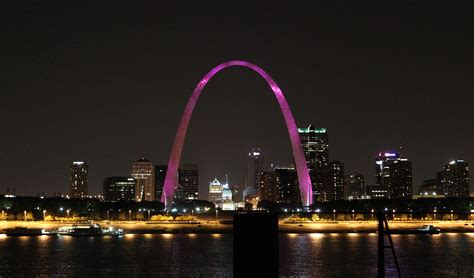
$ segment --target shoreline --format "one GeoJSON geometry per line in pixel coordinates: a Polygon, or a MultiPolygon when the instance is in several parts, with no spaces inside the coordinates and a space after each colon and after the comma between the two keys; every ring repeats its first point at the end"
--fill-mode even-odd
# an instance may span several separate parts
{"type": "MultiPolygon", "coordinates": [[[[123,228],[126,234],[233,234],[233,226],[231,223],[225,224],[207,223],[203,221],[198,224],[162,223],[152,223],[133,221],[129,222],[109,221],[98,221],[97,223],[105,228],[108,227],[123,228]]],[[[303,234],[316,233],[339,234],[355,233],[364,234],[375,233],[377,230],[377,221],[362,221],[318,222],[301,223],[293,224],[279,222],[279,234],[303,234]]],[[[421,221],[405,222],[391,221],[389,225],[390,230],[407,229],[415,229],[420,228],[424,225],[433,225],[441,230],[440,233],[474,233],[474,222],[470,221],[421,221]]],[[[79,224],[70,222],[20,221],[4,221],[0,223],[0,233],[2,233],[7,229],[18,227],[25,227],[31,229],[44,229],[49,230],[68,225],[79,224]]]]}

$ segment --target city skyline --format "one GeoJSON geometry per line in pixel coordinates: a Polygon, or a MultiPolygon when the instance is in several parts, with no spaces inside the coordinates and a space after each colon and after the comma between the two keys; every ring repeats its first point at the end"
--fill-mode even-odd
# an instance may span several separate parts
{"type": "MultiPolygon", "coordinates": [[[[74,178],[75,168],[85,166],[86,168],[86,177],[85,194],[78,193],[84,197],[87,195],[91,196],[103,193],[104,189],[104,183],[108,178],[125,177],[133,177],[133,168],[136,163],[145,162],[150,163],[150,167],[154,168],[153,175],[155,175],[155,171],[164,167],[165,170],[159,170],[163,173],[161,179],[161,189],[158,181],[153,176],[154,190],[155,194],[151,200],[160,200],[161,195],[157,193],[161,193],[167,166],[165,165],[157,165],[153,162],[143,157],[136,161],[129,173],[124,175],[119,174],[103,177],[101,181],[100,188],[96,191],[90,192],[88,184],[88,172],[89,164],[85,161],[73,161],[70,165],[70,170],[68,173],[69,180],[67,186],[63,191],[47,192],[38,187],[38,191],[33,194],[16,194],[20,196],[38,196],[38,194],[44,195],[55,196],[62,193],[59,195],[73,197],[72,193],[68,194],[67,192],[71,192],[73,185],[70,184],[74,182],[74,178]]],[[[432,176],[438,175],[440,169],[456,162],[470,162],[460,159],[455,159],[446,162],[433,171],[432,175],[422,179],[422,183],[416,184],[413,180],[412,187],[410,190],[410,194],[414,194],[420,190],[425,182],[431,180],[432,176]]],[[[207,183],[215,179],[215,177],[224,177],[228,178],[227,172],[224,173],[214,174],[211,179],[202,184],[201,179],[197,178],[198,188],[198,194],[203,197],[198,199],[208,200],[207,183]]],[[[245,188],[242,184],[246,184],[248,181],[250,158],[254,151],[258,150],[258,156],[263,155],[261,148],[252,147],[248,153],[246,169],[246,175],[242,183],[238,182],[228,183],[234,186],[245,188]]],[[[381,158],[379,157],[391,156],[395,156],[397,159],[401,157],[401,154],[391,150],[385,150],[387,151],[378,152],[376,156],[374,156],[378,168],[380,164],[378,162],[381,158]]],[[[371,186],[374,184],[380,186],[376,176],[380,175],[377,172],[373,173],[369,173],[367,176],[363,174],[366,186],[371,186]],[[371,177],[374,176],[373,181],[372,182],[371,177]]],[[[280,163],[263,163],[263,174],[267,170],[271,170],[282,166],[285,167],[294,167],[294,164],[290,163],[285,165],[280,163]]],[[[188,162],[183,162],[177,172],[177,176],[182,171],[181,167],[199,167],[198,164],[191,164],[188,162]]],[[[15,190],[15,194],[17,193],[15,187],[8,187],[4,189],[0,187],[0,193],[13,193],[10,191],[15,190]]],[[[345,177],[351,174],[358,173],[352,169],[346,169],[345,175],[343,171],[342,173],[345,177]]],[[[327,139],[327,129],[321,127],[320,130],[324,130],[325,135],[327,139]]],[[[469,183],[469,192],[472,192],[472,183],[469,183]]],[[[470,179],[471,171],[467,171],[469,181],[470,179]]],[[[310,163],[311,158],[307,156],[307,162],[310,163]]],[[[345,197],[347,192],[341,192],[345,197]]],[[[333,161],[337,163],[342,163],[338,161],[333,161]]],[[[323,188],[320,184],[320,190],[323,188]]],[[[409,174],[412,174],[411,169],[409,174]]],[[[312,176],[312,182],[314,183],[313,178],[312,176]]],[[[404,157],[402,160],[406,160],[404,157]]],[[[348,190],[345,187],[344,190],[348,190]]],[[[176,191],[175,193],[175,199],[176,197],[176,191]]]]}
{"type": "MultiPolygon", "coordinates": [[[[350,7],[352,12],[339,20],[330,15],[337,10],[327,6],[311,12],[290,14],[297,7],[273,5],[269,16],[266,5],[233,7],[231,14],[216,15],[211,9],[220,9],[217,3],[207,5],[187,4],[178,9],[170,5],[170,10],[182,15],[179,21],[161,11],[159,18],[148,10],[131,7],[117,7],[117,11],[104,22],[100,7],[87,13],[55,7],[33,6],[28,13],[14,13],[23,7],[12,10],[13,17],[5,16],[5,56],[1,65],[4,78],[0,114],[2,128],[0,166],[0,190],[15,187],[18,194],[34,195],[38,192],[64,192],[69,179],[68,165],[77,159],[89,163],[89,190],[100,193],[104,176],[129,176],[129,163],[145,156],[156,164],[167,164],[173,137],[184,106],[194,86],[208,69],[228,59],[245,59],[262,66],[278,81],[292,109],[298,125],[303,127],[310,123],[327,129],[331,134],[331,159],[343,162],[346,170],[363,174],[372,185],[373,158],[379,151],[399,149],[414,163],[414,189],[447,162],[456,159],[474,161],[471,138],[473,131],[469,124],[472,101],[469,71],[470,46],[464,39],[462,17],[441,18],[414,7],[403,8],[391,7],[404,15],[405,23],[392,16],[358,17],[366,12],[364,7],[350,7]],[[204,16],[208,10],[223,23],[203,35],[196,36],[216,21],[204,16]],[[415,26],[432,26],[420,34],[415,26]],[[282,21],[283,31],[278,26],[277,18],[282,21]],[[438,39],[449,35],[449,39],[438,39]]],[[[246,152],[255,145],[265,150],[267,163],[292,164],[291,150],[281,116],[266,84],[252,73],[236,68],[217,78],[205,89],[191,124],[182,160],[200,164],[201,185],[216,175],[227,173],[237,183],[244,183],[246,172],[246,152]]]]}

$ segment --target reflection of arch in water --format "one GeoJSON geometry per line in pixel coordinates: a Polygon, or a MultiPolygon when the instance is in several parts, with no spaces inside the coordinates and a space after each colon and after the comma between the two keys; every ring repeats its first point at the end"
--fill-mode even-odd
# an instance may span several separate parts
{"type": "Polygon", "coordinates": [[[249,68],[253,70],[263,77],[271,88],[280,106],[288,130],[298,177],[302,203],[305,207],[313,204],[311,182],[301,142],[296,123],[294,119],[288,104],[281,90],[268,73],[258,66],[248,62],[235,60],[223,63],[217,66],[205,75],[203,79],[199,82],[189,100],[182,115],[173,145],[168,165],[161,201],[164,202],[166,207],[169,207],[172,202],[175,188],[177,184],[177,171],[180,163],[181,155],[186,134],[190,119],[193,111],[201,92],[210,79],[217,73],[225,68],[233,66],[241,66],[249,68]]]}

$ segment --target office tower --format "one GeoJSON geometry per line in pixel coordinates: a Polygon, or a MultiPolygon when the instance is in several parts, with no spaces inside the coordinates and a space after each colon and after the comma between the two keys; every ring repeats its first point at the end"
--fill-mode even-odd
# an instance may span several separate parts
{"type": "Polygon", "coordinates": [[[143,201],[155,201],[155,192],[156,194],[155,183],[154,168],[152,162],[144,158],[142,158],[135,162],[132,166],[132,177],[136,180],[135,193],[135,200],[138,202],[143,201]]]}
{"type": "Polygon", "coordinates": [[[222,195],[223,187],[219,180],[216,177],[214,180],[210,182],[209,187],[209,201],[212,202],[217,205],[218,204],[222,203],[222,195]]]}
{"type": "Polygon", "coordinates": [[[300,136],[308,167],[308,168],[313,169],[325,169],[329,164],[329,149],[327,129],[323,128],[316,128],[311,124],[306,128],[298,128],[300,136]]]}
{"type": "Polygon", "coordinates": [[[346,184],[345,189],[346,195],[346,199],[351,200],[364,199],[366,195],[365,184],[365,180],[363,175],[359,174],[351,174],[346,176],[345,183],[346,184]]]}
{"type": "Polygon", "coordinates": [[[469,163],[462,160],[454,160],[443,166],[442,177],[442,186],[443,192],[446,197],[456,197],[469,198],[469,163]]]}
{"type": "Polygon", "coordinates": [[[278,194],[277,203],[291,203],[296,204],[301,203],[301,200],[299,187],[297,173],[294,167],[278,167],[274,169],[276,176],[278,194]]]}
{"type": "Polygon", "coordinates": [[[412,198],[412,167],[411,162],[406,159],[401,157],[399,153],[395,152],[380,152],[376,158],[376,185],[389,187],[389,199],[397,199],[412,198]]]}
{"type": "Polygon", "coordinates": [[[329,165],[329,178],[327,182],[327,188],[323,187],[322,196],[325,201],[344,200],[344,185],[345,181],[344,172],[344,166],[342,162],[338,161],[332,161],[329,165]]]}
{"type": "Polygon", "coordinates": [[[104,200],[107,201],[135,200],[135,188],[136,182],[133,177],[113,176],[115,177],[108,177],[104,180],[103,185],[103,192],[104,200]]]}
{"type": "Polygon", "coordinates": [[[259,184],[259,178],[260,176],[263,171],[263,154],[260,149],[261,148],[254,148],[249,152],[248,156],[248,160],[247,181],[247,187],[257,188],[258,190],[259,184]]]}
{"type": "Polygon", "coordinates": [[[163,192],[164,181],[165,181],[167,169],[167,165],[155,165],[154,169],[155,173],[155,184],[156,192],[155,196],[156,200],[160,201],[161,196],[163,192]]]}
{"type": "Polygon", "coordinates": [[[198,200],[199,178],[199,168],[197,164],[184,164],[183,167],[178,170],[178,181],[181,192],[177,197],[182,200],[198,200]]]}
{"type": "Polygon", "coordinates": [[[259,199],[261,200],[265,200],[275,202],[279,201],[278,200],[277,174],[275,172],[265,171],[261,174],[260,178],[259,199]]]}
{"type": "Polygon", "coordinates": [[[312,181],[313,191],[313,199],[321,201],[325,200],[324,196],[328,194],[328,192],[322,192],[323,188],[328,188],[327,184],[329,176],[329,147],[327,130],[324,128],[316,128],[311,124],[306,128],[298,128],[308,168],[310,172],[310,177],[312,181]]]}
{"type": "Polygon", "coordinates": [[[70,168],[71,177],[70,178],[71,183],[70,190],[70,198],[86,198],[88,193],[88,165],[81,161],[77,161],[73,162],[70,168]]]}

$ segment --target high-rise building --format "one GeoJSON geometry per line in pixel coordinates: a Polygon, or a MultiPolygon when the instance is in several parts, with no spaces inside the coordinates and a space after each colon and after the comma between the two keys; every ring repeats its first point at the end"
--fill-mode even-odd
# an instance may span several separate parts
{"type": "Polygon", "coordinates": [[[443,192],[446,197],[456,197],[469,198],[469,163],[462,160],[454,160],[443,166],[442,177],[442,186],[443,192]]]}
{"type": "Polygon", "coordinates": [[[312,181],[313,199],[316,200],[323,201],[328,192],[322,192],[323,188],[328,188],[327,182],[330,174],[329,171],[329,147],[327,130],[324,128],[315,128],[313,124],[311,124],[306,128],[298,128],[299,133],[308,168],[310,172],[310,176],[312,181]]]}
{"type": "Polygon", "coordinates": [[[365,180],[363,175],[356,173],[358,174],[351,174],[346,176],[345,181],[345,199],[352,200],[364,199],[366,195],[365,180]]]}
{"type": "Polygon", "coordinates": [[[71,184],[70,189],[70,198],[83,198],[87,197],[88,193],[88,165],[81,161],[77,161],[72,163],[70,170],[71,175],[70,180],[71,184]]]}
{"type": "Polygon", "coordinates": [[[199,181],[199,168],[197,164],[184,164],[183,167],[178,170],[178,176],[179,190],[181,190],[181,196],[176,196],[178,200],[180,199],[189,200],[193,200],[198,199],[199,181]]]}
{"type": "Polygon", "coordinates": [[[298,180],[297,173],[294,167],[278,167],[274,169],[276,176],[276,181],[278,193],[277,203],[300,203],[301,201],[299,186],[298,180]]]}
{"type": "Polygon", "coordinates": [[[311,124],[306,128],[298,128],[300,136],[308,167],[308,168],[313,169],[322,169],[326,168],[329,164],[329,148],[327,130],[324,128],[315,128],[313,124],[311,124]]]}
{"type": "Polygon", "coordinates": [[[389,187],[389,199],[399,199],[412,198],[412,163],[405,158],[402,158],[398,152],[380,152],[376,158],[376,185],[389,187]]]}
{"type": "Polygon", "coordinates": [[[323,188],[321,197],[324,198],[324,201],[343,200],[344,198],[344,185],[345,181],[344,170],[344,166],[342,162],[338,161],[332,161],[329,165],[329,177],[323,188]]]}
{"type": "Polygon", "coordinates": [[[279,201],[278,200],[278,196],[277,176],[276,172],[265,171],[261,174],[260,178],[259,199],[261,200],[265,200],[275,202],[279,201]]]}
{"type": "Polygon", "coordinates": [[[217,204],[222,203],[222,195],[223,187],[219,180],[216,177],[214,180],[210,182],[209,187],[209,192],[208,197],[209,195],[209,201],[212,202],[217,205],[217,204]]]}
{"type": "Polygon", "coordinates": [[[134,200],[135,198],[135,188],[136,182],[134,178],[132,177],[114,176],[116,177],[108,177],[104,180],[103,185],[103,192],[104,200],[107,201],[134,200]]]}
{"type": "Polygon", "coordinates": [[[154,168],[152,162],[144,158],[142,158],[135,162],[132,166],[132,177],[136,180],[135,193],[135,200],[138,202],[143,201],[155,201],[155,193],[156,195],[154,168]]]}
{"type": "Polygon", "coordinates": [[[263,171],[263,154],[260,148],[252,148],[248,155],[248,160],[247,181],[247,187],[259,188],[259,178],[261,174],[263,171]]]}
{"type": "Polygon", "coordinates": [[[166,176],[167,169],[167,165],[155,165],[154,169],[155,173],[155,181],[156,195],[155,193],[156,200],[160,200],[161,196],[162,196],[164,183],[166,176]]]}

